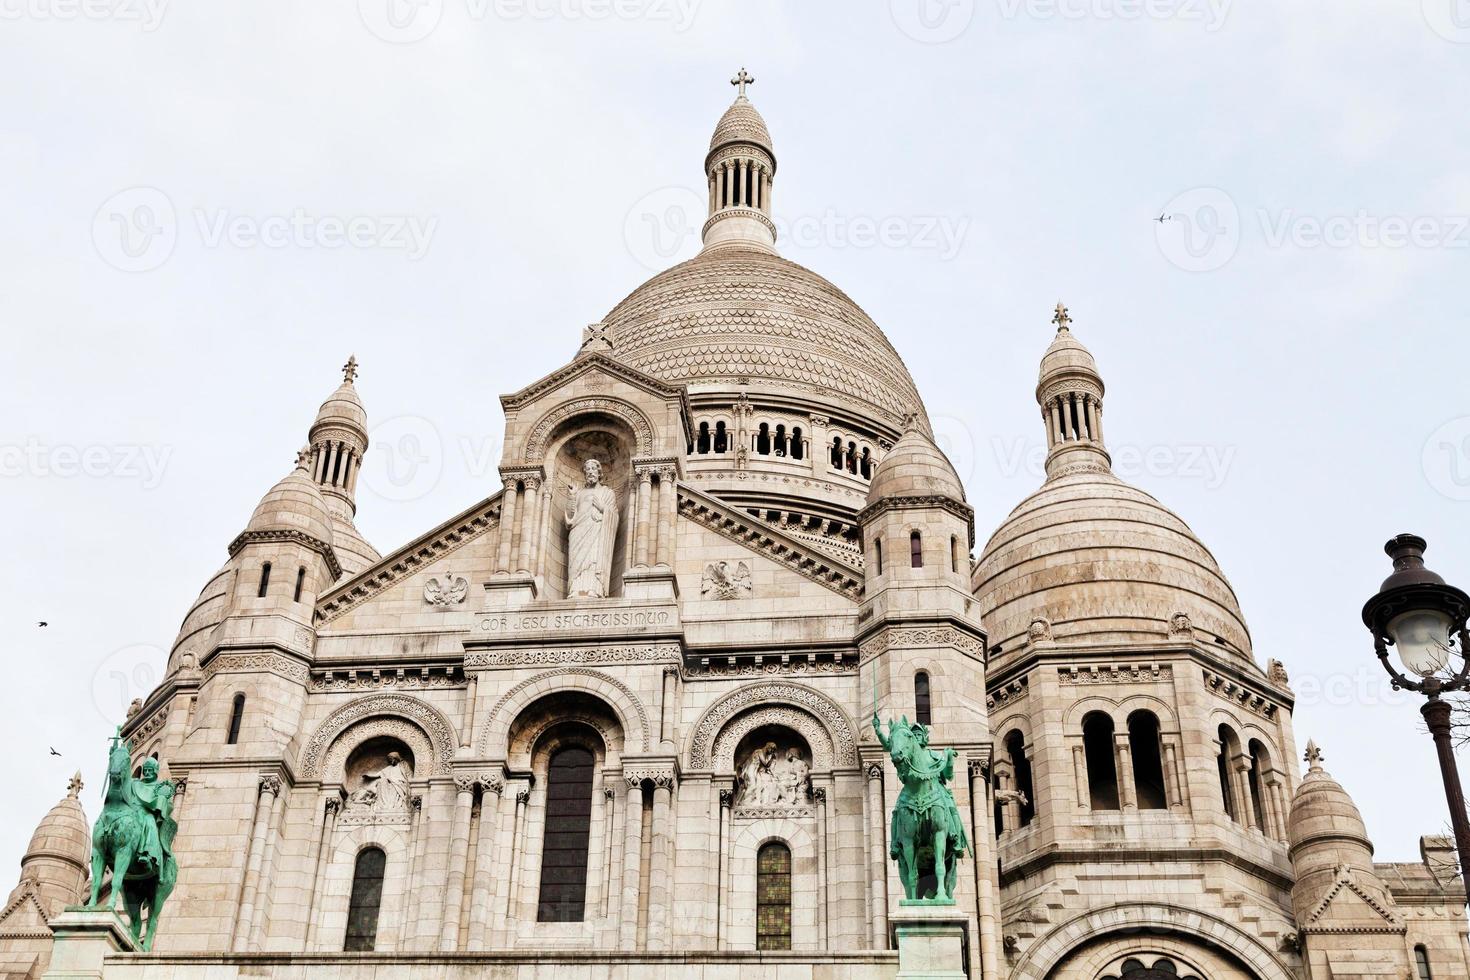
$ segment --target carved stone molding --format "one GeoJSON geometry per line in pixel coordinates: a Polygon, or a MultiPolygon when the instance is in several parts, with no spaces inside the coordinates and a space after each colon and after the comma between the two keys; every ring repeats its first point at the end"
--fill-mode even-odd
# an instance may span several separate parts
{"type": "Polygon", "coordinates": [[[829,675],[854,673],[859,669],[856,658],[842,659],[810,659],[801,656],[791,657],[747,656],[743,658],[727,657],[705,657],[687,667],[686,672],[690,677],[713,676],[779,676],[800,677],[806,675],[829,675]]]}
{"type": "Polygon", "coordinates": [[[860,647],[859,654],[860,661],[865,663],[873,657],[892,649],[913,648],[950,647],[981,661],[984,657],[984,646],[978,637],[951,626],[908,628],[886,628],[860,647]]]}
{"type": "Polygon", "coordinates": [[[803,738],[812,754],[811,767],[817,771],[831,770],[834,760],[834,746],[831,734],[820,720],[808,712],[781,705],[774,705],[742,713],[734,718],[718,733],[710,755],[710,765],[720,771],[734,771],[733,756],[741,740],[753,730],[767,726],[780,726],[796,732],[803,738]]]}
{"type": "Polygon", "coordinates": [[[406,746],[415,766],[427,766],[435,756],[435,750],[425,731],[419,724],[400,717],[385,716],[366,718],[347,726],[332,740],[320,765],[319,777],[325,782],[341,782],[345,777],[345,765],[348,757],[358,746],[371,739],[383,737],[392,738],[406,746]]]}
{"type": "Polygon", "coordinates": [[[623,775],[629,786],[641,786],[644,781],[652,782],[655,787],[671,789],[675,786],[677,780],[673,764],[663,765],[653,765],[637,764],[624,766],[623,775]]]}
{"type": "Polygon", "coordinates": [[[319,553],[327,563],[328,569],[334,580],[341,577],[343,571],[336,557],[333,547],[320,539],[301,531],[268,529],[242,532],[232,541],[227,550],[231,558],[247,545],[257,543],[282,542],[304,546],[319,553]]]}
{"type": "Polygon", "coordinates": [[[579,415],[590,414],[605,414],[617,417],[630,427],[635,437],[635,457],[653,456],[655,449],[655,429],[645,413],[630,402],[612,396],[593,396],[577,399],[561,404],[542,415],[532,428],[527,438],[521,459],[528,463],[540,463],[545,459],[549,437],[563,423],[579,415]]]}
{"type": "Polygon", "coordinates": [[[341,672],[330,671],[312,677],[311,690],[316,693],[397,690],[453,689],[463,687],[465,683],[464,678],[456,678],[449,673],[453,668],[447,666],[439,668],[422,667],[416,670],[390,668],[386,670],[370,669],[348,669],[341,672]]]}
{"type": "Polygon", "coordinates": [[[327,750],[343,732],[360,721],[377,716],[405,719],[418,725],[429,738],[433,749],[432,769],[427,760],[418,763],[422,772],[436,771],[440,774],[447,774],[458,743],[453,727],[437,709],[423,701],[400,694],[380,694],[359,698],[336,710],[324,720],[307,743],[301,757],[301,772],[305,779],[320,779],[323,759],[327,750]]]}
{"type": "Polygon", "coordinates": [[[1231,678],[1204,668],[1203,675],[1206,688],[1217,697],[1247,709],[1269,719],[1274,718],[1280,707],[1264,693],[1231,678]]]}
{"type": "Polygon", "coordinates": [[[824,740],[831,745],[832,766],[848,767],[858,765],[855,737],[852,726],[841,708],[824,694],[806,686],[784,681],[774,681],[752,684],[725,695],[708,708],[697,723],[691,738],[689,752],[690,768],[696,770],[710,769],[715,763],[714,747],[721,733],[731,719],[753,708],[761,708],[772,703],[801,709],[822,724],[824,740]]]}
{"type": "Polygon", "coordinates": [[[1011,704],[1024,698],[1029,692],[1029,678],[1025,675],[1002,684],[987,687],[987,707],[992,710],[1011,704]]]}
{"type": "Polygon", "coordinates": [[[1060,684],[1129,684],[1166,682],[1172,679],[1172,666],[1165,664],[1133,664],[1117,665],[1092,665],[1061,666],[1057,669],[1060,684]]]}
{"type": "Polygon", "coordinates": [[[539,698],[538,688],[550,681],[556,690],[576,690],[591,694],[608,702],[624,726],[626,743],[641,745],[644,752],[650,749],[650,729],[645,708],[631,689],[607,673],[581,667],[562,667],[543,672],[520,682],[505,693],[488,714],[480,735],[479,750],[482,756],[488,756],[493,748],[491,740],[507,733],[515,715],[528,703],[539,698]],[[637,731],[632,730],[635,719],[637,731]]]}
{"type": "Polygon", "coordinates": [[[668,662],[676,662],[680,656],[679,645],[676,643],[582,646],[494,650],[466,654],[464,661],[466,668],[576,665],[617,665],[668,662]]]}
{"type": "Polygon", "coordinates": [[[206,680],[219,673],[266,672],[304,684],[310,679],[309,667],[299,661],[276,653],[218,654],[205,665],[204,674],[206,680]]]}
{"type": "Polygon", "coordinates": [[[733,810],[732,817],[737,820],[792,819],[796,820],[811,819],[816,815],[814,806],[755,807],[738,807],[733,810]]]}

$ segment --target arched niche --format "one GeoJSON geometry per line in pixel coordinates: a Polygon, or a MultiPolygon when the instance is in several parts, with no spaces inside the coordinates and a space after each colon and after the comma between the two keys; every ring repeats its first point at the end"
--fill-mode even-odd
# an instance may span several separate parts
{"type": "Polygon", "coordinates": [[[317,728],[301,751],[299,769],[302,779],[342,783],[347,754],[360,742],[378,735],[391,735],[403,741],[415,755],[417,776],[446,775],[459,743],[452,725],[438,709],[418,699],[399,694],[380,694],[358,698],[332,712],[317,728]]]}
{"type": "Polygon", "coordinates": [[[770,721],[753,725],[736,743],[733,756],[736,776],[734,805],[737,811],[772,808],[779,810],[806,807],[810,801],[810,778],[813,767],[813,753],[806,739],[794,727],[770,721]]]}
{"type": "Polygon", "coordinates": [[[566,518],[572,497],[570,488],[581,488],[585,482],[584,468],[588,460],[595,460],[601,465],[601,481],[616,494],[618,524],[610,567],[609,596],[621,595],[623,571],[627,567],[630,533],[635,515],[637,486],[634,479],[632,461],[638,450],[638,439],[625,419],[616,415],[593,411],[573,416],[560,423],[547,446],[545,462],[550,501],[546,546],[545,587],[547,598],[566,598],[568,594],[568,528],[566,518]]]}
{"type": "Polygon", "coordinates": [[[858,766],[857,745],[853,727],[842,708],[824,694],[813,688],[784,681],[770,681],[741,687],[719,699],[705,711],[696,724],[688,740],[687,758],[690,771],[711,770],[720,774],[734,774],[734,752],[741,738],[753,728],[763,724],[778,724],[793,728],[805,738],[813,753],[813,771],[821,772],[858,766]]]}

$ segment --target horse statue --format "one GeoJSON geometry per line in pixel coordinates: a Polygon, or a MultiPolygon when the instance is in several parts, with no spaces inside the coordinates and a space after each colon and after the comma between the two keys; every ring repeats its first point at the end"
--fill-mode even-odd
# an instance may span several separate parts
{"type": "Polygon", "coordinates": [[[152,950],[162,905],[176,884],[179,869],[171,848],[178,827],[171,814],[176,787],[172,780],[158,780],[158,760],[151,758],[144,761],[140,780],[130,776],[131,752],[119,729],[110,749],[104,806],[92,832],[92,879],[89,909],[98,909],[105,870],[112,872],[108,910],[117,913],[125,903],[132,936],[144,952],[152,950]],[[147,912],[145,931],[143,912],[147,912]]]}
{"type": "Polygon", "coordinates": [[[909,722],[905,716],[889,724],[886,738],[876,711],[872,723],[880,744],[888,752],[904,786],[891,816],[890,857],[897,860],[906,900],[932,899],[938,903],[953,904],[957,877],[958,859],[966,854],[969,846],[961,814],[946,783],[954,778],[955,749],[950,748],[938,753],[928,748],[928,732],[924,725],[909,722]],[[919,895],[920,851],[932,847],[936,895],[919,895]]]}

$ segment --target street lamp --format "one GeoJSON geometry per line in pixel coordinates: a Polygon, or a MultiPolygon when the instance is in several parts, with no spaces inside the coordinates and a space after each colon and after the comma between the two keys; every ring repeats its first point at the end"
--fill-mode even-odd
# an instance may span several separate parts
{"type": "Polygon", "coordinates": [[[1395,569],[1363,609],[1363,621],[1373,634],[1378,658],[1392,678],[1393,689],[1407,689],[1424,694],[1427,699],[1421,710],[1436,746],[1458,852],[1462,876],[1470,876],[1470,825],[1451,741],[1451,706],[1440,695],[1470,689],[1470,633],[1466,630],[1470,612],[1470,594],[1446,584],[1440,576],[1425,567],[1423,555],[1428,543],[1421,537],[1403,533],[1384,545],[1395,569]],[[1393,646],[1404,668],[1418,679],[1412,679],[1389,662],[1389,646],[1393,646]],[[1459,657],[1458,669],[1452,666],[1452,657],[1459,657]]]}

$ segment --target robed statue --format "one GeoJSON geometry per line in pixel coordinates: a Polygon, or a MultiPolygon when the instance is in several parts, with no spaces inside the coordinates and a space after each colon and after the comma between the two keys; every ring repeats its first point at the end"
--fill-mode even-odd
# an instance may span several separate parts
{"type": "Polygon", "coordinates": [[[148,757],[141,766],[141,778],[135,779],[129,774],[131,754],[128,744],[120,738],[120,728],[110,750],[104,806],[92,832],[92,880],[89,908],[98,908],[105,871],[112,871],[108,910],[119,913],[125,904],[132,936],[144,951],[151,951],[162,906],[177,881],[178,870],[172,847],[178,826],[171,813],[176,786],[172,780],[158,780],[159,761],[148,757]]]}
{"type": "Polygon", "coordinates": [[[905,716],[889,724],[887,736],[875,711],[872,724],[879,741],[890,756],[903,786],[890,821],[890,857],[897,860],[907,900],[930,899],[943,903],[954,903],[958,861],[970,848],[961,814],[946,783],[954,779],[955,750],[950,748],[938,753],[928,747],[928,729],[919,723],[910,723],[905,716]],[[919,895],[920,852],[926,848],[931,851],[936,882],[936,895],[919,895]]]}
{"type": "Polygon", "coordinates": [[[363,786],[352,796],[352,803],[365,808],[379,810],[407,810],[409,798],[409,774],[400,754],[394,750],[387,755],[387,765],[375,772],[368,772],[363,775],[363,786]]]}
{"type": "Polygon", "coordinates": [[[585,485],[580,488],[568,485],[570,497],[565,518],[568,530],[567,565],[568,597],[606,598],[610,593],[612,561],[619,519],[615,490],[603,483],[602,465],[597,459],[588,459],[583,466],[585,485]]]}

